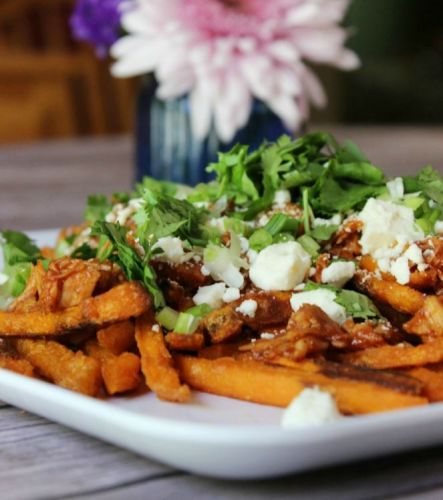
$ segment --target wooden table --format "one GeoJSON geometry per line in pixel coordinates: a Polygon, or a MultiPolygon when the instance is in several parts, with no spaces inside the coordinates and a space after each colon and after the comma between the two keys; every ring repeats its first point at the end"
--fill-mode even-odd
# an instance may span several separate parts
{"type": "MultiPolygon", "coordinates": [[[[123,499],[205,499],[258,499],[281,498],[321,499],[416,498],[443,498],[443,446],[421,451],[297,475],[289,478],[260,482],[241,482],[219,481],[189,475],[135,455],[9,406],[0,403],[0,499],[5,500],[66,498],[123,499]]],[[[80,220],[86,194],[129,189],[132,181],[132,145],[127,137],[47,143],[0,148],[0,228],[23,229],[49,228],[74,223],[80,220]]],[[[430,162],[443,173],[443,128],[328,127],[341,139],[348,137],[359,143],[373,161],[385,167],[389,173],[411,172],[430,162]]]]}

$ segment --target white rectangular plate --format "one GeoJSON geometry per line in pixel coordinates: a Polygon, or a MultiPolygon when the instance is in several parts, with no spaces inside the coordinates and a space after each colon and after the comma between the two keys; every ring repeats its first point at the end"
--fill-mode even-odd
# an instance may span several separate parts
{"type": "MultiPolygon", "coordinates": [[[[88,434],[183,470],[214,477],[243,479],[275,477],[299,471],[431,445],[443,442],[443,404],[434,404],[430,406],[361,417],[350,417],[319,427],[290,431],[280,428],[281,409],[263,406],[195,392],[191,401],[185,405],[161,402],[152,394],[129,398],[114,398],[102,401],[77,394],[44,382],[25,377],[0,369],[0,399],[19,407],[88,434]]],[[[54,242],[55,231],[30,232],[39,245],[50,245],[54,242]]]]}

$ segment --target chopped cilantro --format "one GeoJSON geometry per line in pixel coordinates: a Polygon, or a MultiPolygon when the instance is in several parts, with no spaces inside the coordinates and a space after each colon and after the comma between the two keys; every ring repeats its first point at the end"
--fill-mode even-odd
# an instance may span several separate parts
{"type": "Polygon", "coordinates": [[[197,208],[192,204],[186,200],[180,200],[168,195],[160,195],[150,190],[146,189],[143,193],[146,204],[144,208],[144,213],[138,214],[137,221],[138,227],[137,234],[141,241],[141,244],[145,247],[153,244],[160,238],[168,236],[175,236],[190,243],[191,245],[204,246],[208,243],[209,238],[205,231],[204,223],[207,217],[206,211],[197,208]]]}
{"type": "Polygon", "coordinates": [[[111,203],[105,195],[90,195],[87,199],[87,205],[85,210],[84,215],[85,220],[93,224],[95,221],[104,219],[107,213],[111,211],[112,207],[111,203]]]}
{"type": "Polygon", "coordinates": [[[319,284],[309,281],[303,291],[309,291],[321,289],[327,289],[333,291],[336,295],[335,302],[345,308],[347,314],[353,318],[366,320],[367,319],[380,317],[380,314],[378,310],[371,300],[367,296],[352,290],[340,289],[334,287],[330,285],[319,284]]]}
{"type": "Polygon", "coordinates": [[[91,234],[98,236],[106,236],[111,243],[111,251],[108,257],[119,264],[128,280],[137,280],[141,282],[151,294],[153,298],[155,308],[157,309],[165,306],[164,297],[156,281],[156,274],[154,270],[150,265],[149,261],[151,254],[147,253],[143,259],[132,246],[128,242],[126,236],[128,229],[119,225],[102,221],[98,221],[92,227],[91,234]]]}
{"type": "Polygon", "coordinates": [[[4,265],[3,272],[8,278],[5,284],[0,287],[0,298],[4,299],[11,296],[16,297],[22,293],[30,276],[32,265],[36,263],[41,257],[40,250],[28,236],[23,233],[15,231],[5,230],[0,233],[4,260],[4,265]]]}

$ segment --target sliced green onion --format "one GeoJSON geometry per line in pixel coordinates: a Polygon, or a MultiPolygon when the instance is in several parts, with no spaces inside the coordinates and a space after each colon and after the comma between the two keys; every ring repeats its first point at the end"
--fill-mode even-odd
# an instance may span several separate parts
{"type": "Polygon", "coordinates": [[[330,240],[333,234],[337,232],[337,231],[339,227],[338,225],[331,224],[333,225],[321,225],[316,227],[311,230],[310,235],[310,236],[316,240],[321,241],[326,241],[330,240]]]}
{"type": "Polygon", "coordinates": [[[303,189],[302,198],[303,211],[303,215],[304,229],[307,235],[310,231],[310,224],[311,208],[309,202],[309,193],[308,189],[303,189]]]}
{"type": "Polygon", "coordinates": [[[208,304],[204,303],[192,307],[186,310],[185,312],[192,315],[196,317],[202,318],[208,314],[212,311],[212,309],[208,304]]]}
{"type": "Polygon", "coordinates": [[[255,231],[251,236],[249,240],[249,244],[252,249],[256,251],[260,251],[273,243],[273,239],[271,234],[266,230],[262,228],[255,231]]]}
{"type": "Polygon", "coordinates": [[[282,243],[290,241],[295,241],[295,237],[291,234],[286,232],[283,232],[278,234],[273,238],[273,242],[276,243],[282,243]]]}
{"type": "Polygon", "coordinates": [[[225,218],[224,221],[224,227],[225,231],[231,231],[236,234],[245,235],[247,232],[247,226],[242,220],[234,218],[225,218]]]}
{"type": "Polygon", "coordinates": [[[321,247],[320,246],[312,237],[306,234],[300,237],[299,237],[297,241],[301,244],[305,251],[311,255],[312,257],[316,257],[321,247]]]}
{"type": "Polygon", "coordinates": [[[281,232],[295,233],[298,231],[300,224],[299,220],[281,213],[278,213],[273,215],[269,221],[264,227],[265,230],[273,236],[275,236],[281,232]]]}
{"type": "Polygon", "coordinates": [[[162,326],[171,331],[175,330],[176,325],[179,317],[179,313],[170,307],[166,306],[156,315],[156,321],[162,326]]]}
{"type": "Polygon", "coordinates": [[[406,207],[410,208],[414,211],[421,207],[425,201],[425,199],[421,197],[411,197],[409,198],[405,198],[402,202],[402,204],[406,207]]]}
{"type": "Polygon", "coordinates": [[[192,314],[183,312],[178,314],[178,318],[176,322],[174,330],[176,333],[189,334],[194,333],[197,329],[200,322],[200,319],[192,314]]]}

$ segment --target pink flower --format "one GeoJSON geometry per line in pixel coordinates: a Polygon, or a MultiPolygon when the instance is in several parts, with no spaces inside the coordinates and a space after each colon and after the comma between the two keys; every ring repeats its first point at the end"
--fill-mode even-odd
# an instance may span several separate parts
{"type": "Polygon", "coordinates": [[[309,114],[310,103],[320,107],[327,102],[321,83],[305,62],[329,64],[345,70],[355,69],[359,64],[358,56],[343,46],[349,33],[339,25],[351,0],[134,0],[135,4],[123,14],[122,25],[129,34],[116,42],[112,48],[112,53],[117,60],[113,67],[113,74],[122,78],[153,72],[159,84],[156,95],[163,99],[171,99],[189,92],[193,131],[198,138],[205,137],[214,123],[219,139],[228,143],[238,130],[248,122],[253,97],[262,101],[281,118],[288,128],[296,130],[309,114]]]}

